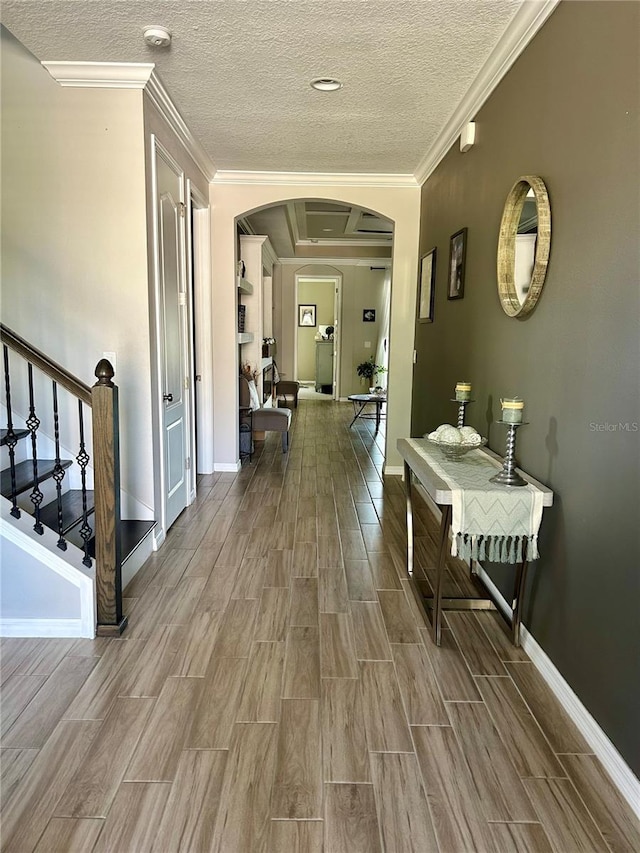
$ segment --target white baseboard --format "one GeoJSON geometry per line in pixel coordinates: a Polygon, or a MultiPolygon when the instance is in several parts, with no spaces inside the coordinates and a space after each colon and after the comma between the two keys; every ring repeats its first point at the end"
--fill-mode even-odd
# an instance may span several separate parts
{"type": "Polygon", "coordinates": [[[165,530],[161,526],[153,529],[153,543],[152,550],[157,551],[161,546],[164,542],[166,538],[165,530]]]}
{"type": "Polygon", "coordinates": [[[241,462],[237,461],[236,463],[214,463],[214,471],[224,473],[236,473],[241,470],[241,462]]]}
{"type": "Polygon", "coordinates": [[[385,465],[384,470],[384,474],[388,476],[403,476],[404,472],[404,466],[397,466],[385,465]]]}
{"type": "Polygon", "coordinates": [[[523,625],[521,629],[522,647],[544,679],[602,764],[614,784],[636,815],[640,818],[640,782],[606,735],[570,687],[528,630],[523,625]]]}
{"type": "MultiPolygon", "coordinates": [[[[523,649],[600,761],[616,787],[638,817],[640,817],[640,782],[595,720],[582,703],[550,659],[525,626],[521,624],[521,643],[523,649]]],[[[510,613],[510,609],[506,601],[481,565],[477,564],[478,573],[495,598],[497,606],[505,613],[510,613]]]]}
{"type": "Polygon", "coordinates": [[[95,632],[87,630],[81,619],[23,619],[5,618],[0,620],[0,636],[4,637],[57,638],[66,638],[79,637],[91,638],[95,637],[95,632]]]}
{"type": "Polygon", "coordinates": [[[152,528],[129,555],[122,565],[122,570],[121,574],[122,580],[121,584],[123,591],[143,565],[148,558],[154,551],[155,541],[152,528]]]}

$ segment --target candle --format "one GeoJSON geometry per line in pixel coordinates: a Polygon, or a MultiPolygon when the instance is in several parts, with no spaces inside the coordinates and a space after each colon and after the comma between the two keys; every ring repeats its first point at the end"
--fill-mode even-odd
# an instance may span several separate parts
{"type": "Polygon", "coordinates": [[[502,421],[510,423],[521,423],[523,419],[523,415],[524,401],[518,397],[501,399],[502,413],[502,421]]]}
{"type": "Polygon", "coordinates": [[[458,381],[455,387],[455,399],[458,401],[466,401],[470,400],[471,394],[471,384],[466,381],[458,381]]]}

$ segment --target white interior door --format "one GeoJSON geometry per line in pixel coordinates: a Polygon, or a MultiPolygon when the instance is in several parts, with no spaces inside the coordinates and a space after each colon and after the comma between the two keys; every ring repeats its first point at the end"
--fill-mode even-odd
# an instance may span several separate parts
{"type": "Polygon", "coordinates": [[[161,329],[161,391],[163,398],[163,420],[162,425],[164,476],[165,526],[166,531],[186,506],[188,501],[188,484],[186,469],[189,462],[188,401],[186,394],[188,386],[188,345],[186,283],[184,249],[184,232],[183,175],[180,169],[161,149],[157,148],[156,168],[160,315],[161,329]]]}

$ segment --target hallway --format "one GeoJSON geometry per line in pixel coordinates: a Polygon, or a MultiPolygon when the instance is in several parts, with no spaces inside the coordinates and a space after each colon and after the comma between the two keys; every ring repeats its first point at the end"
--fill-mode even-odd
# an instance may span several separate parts
{"type": "MultiPolygon", "coordinates": [[[[640,849],[640,838],[632,815],[524,653],[511,645],[499,616],[486,612],[448,614],[442,647],[434,647],[403,577],[405,495],[400,477],[381,478],[384,435],[371,436],[372,421],[360,421],[350,431],[351,405],[301,401],[294,415],[289,455],[281,454],[279,436],[274,433],[237,475],[219,474],[201,477],[197,501],[181,515],[161,550],[152,556],[125,591],[129,626],[122,639],[72,640],[2,640],[2,850],[45,853],[56,850],[131,853],[211,850],[220,853],[328,853],[514,851],[618,851],[640,849]]],[[[421,503],[417,516],[417,560],[427,583],[434,569],[436,522],[421,503]]],[[[450,560],[447,584],[453,593],[469,585],[463,565],[450,560]]]]}

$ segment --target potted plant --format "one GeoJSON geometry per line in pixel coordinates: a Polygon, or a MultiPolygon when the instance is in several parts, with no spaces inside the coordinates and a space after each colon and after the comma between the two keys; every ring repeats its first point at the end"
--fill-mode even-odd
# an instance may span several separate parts
{"type": "Polygon", "coordinates": [[[369,359],[361,363],[357,367],[357,373],[359,377],[367,379],[370,387],[375,386],[374,391],[381,387],[377,383],[377,376],[387,371],[386,368],[381,365],[376,364],[372,355],[369,359]]]}
{"type": "Polygon", "coordinates": [[[262,357],[265,358],[271,357],[272,353],[272,348],[276,343],[276,339],[273,337],[265,337],[262,341],[262,357]]]}

